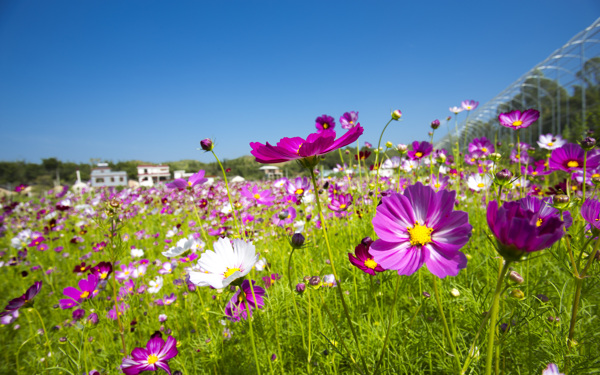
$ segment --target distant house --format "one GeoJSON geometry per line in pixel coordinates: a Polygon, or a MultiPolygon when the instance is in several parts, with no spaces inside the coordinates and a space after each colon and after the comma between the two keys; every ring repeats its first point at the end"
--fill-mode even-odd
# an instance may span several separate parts
{"type": "Polygon", "coordinates": [[[155,183],[167,181],[171,179],[171,176],[168,165],[137,165],[138,173],[138,180],[141,186],[153,186],[155,183]]]}
{"type": "Polygon", "coordinates": [[[263,166],[258,169],[264,171],[265,175],[265,179],[269,180],[281,178],[283,177],[283,175],[278,166],[263,166]]]}
{"type": "Polygon", "coordinates": [[[92,169],[91,176],[90,184],[92,187],[111,186],[127,186],[128,182],[127,173],[124,171],[113,171],[109,168],[107,163],[99,163],[97,168],[92,169]]]}

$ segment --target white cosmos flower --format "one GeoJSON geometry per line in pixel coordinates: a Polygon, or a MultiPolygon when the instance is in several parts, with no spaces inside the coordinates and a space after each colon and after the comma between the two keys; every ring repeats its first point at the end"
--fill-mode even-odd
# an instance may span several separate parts
{"type": "Polygon", "coordinates": [[[161,253],[165,256],[170,258],[173,257],[180,255],[190,249],[192,245],[192,241],[191,240],[187,238],[182,238],[184,239],[181,239],[177,242],[175,247],[171,247],[166,251],[161,253]]]}
{"type": "Polygon", "coordinates": [[[143,256],[144,255],[144,251],[142,249],[132,248],[130,252],[132,256],[138,258],[143,256]]]}
{"type": "Polygon", "coordinates": [[[541,135],[539,136],[539,140],[537,142],[539,146],[540,147],[549,150],[553,150],[562,147],[567,141],[563,139],[559,134],[555,136],[551,134],[547,134],[545,135],[541,135]]]}
{"type": "Polygon", "coordinates": [[[163,278],[160,276],[156,276],[154,280],[149,281],[149,283],[150,287],[147,289],[148,293],[157,293],[162,288],[163,284],[163,278]]]}
{"type": "Polygon", "coordinates": [[[483,175],[475,174],[474,175],[470,175],[467,180],[468,187],[473,190],[476,191],[484,190],[490,187],[492,182],[491,178],[487,175],[483,175]]]}
{"type": "Polygon", "coordinates": [[[198,261],[198,265],[204,272],[189,271],[189,281],[198,286],[211,286],[216,289],[223,289],[236,279],[243,277],[250,272],[252,268],[257,261],[259,256],[255,251],[255,246],[240,239],[234,239],[232,244],[228,238],[221,238],[213,243],[214,251],[208,250],[203,253],[198,261]]]}

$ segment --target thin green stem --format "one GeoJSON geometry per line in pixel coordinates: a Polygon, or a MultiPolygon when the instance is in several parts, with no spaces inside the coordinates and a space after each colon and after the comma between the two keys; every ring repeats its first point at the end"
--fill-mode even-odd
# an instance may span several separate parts
{"type": "Polygon", "coordinates": [[[241,234],[242,238],[245,238],[245,234],[242,227],[240,225],[237,218],[235,206],[231,196],[227,178],[226,173],[222,164],[216,154],[212,149],[211,151],[220,167],[224,180],[228,198],[231,207],[234,220],[238,234],[241,234]]]}
{"type": "Polygon", "coordinates": [[[373,375],[375,375],[378,373],[379,367],[383,359],[383,356],[385,352],[389,338],[389,334],[392,326],[394,310],[397,299],[398,289],[399,291],[400,280],[401,278],[398,274],[395,288],[393,301],[390,310],[390,315],[387,328],[383,346],[377,363],[373,372],[373,375]]]}
{"type": "MultiPolygon", "coordinates": [[[[261,374],[260,369],[257,352],[255,340],[253,332],[252,318],[251,314],[251,310],[248,302],[247,297],[244,297],[247,313],[247,318],[249,325],[249,329],[252,345],[255,362],[257,373],[259,375],[261,374]]],[[[253,290],[252,285],[252,280],[250,280],[250,285],[252,293],[252,298],[256,301],[253,290]]],[[[240,286],[240,294],[245,296],[245,294],[240,286]]]]}
{"type": "Polygon", "coordinates": [[[504,279],[509,267],[510,261],[505,261],[501,271],[500,271],[496,287],[493,298],[491,311],[490,312],[490,326],[488,334],[488,338],[486,362],[486,375],[491,375],[492,370],[492,366],[494,351],[494,341],[496,332],[495,328],[497,320],[499,303],[499,299],[501,292],[504,279]]]}
{"type": "Polygon", "coordinates": [[[43,320],[38,310],[34,307],[32,307],[31,310],[33,310],[35,312],[39,319],[43,329],[46,342],[46,346],[48,346],[48,350],[50,350],[50,357],[53,358],[54,358],[52,351],[51,343],[50,343],[45,325],[43,320]]]}
{"type": "Polygon", "coordinates": [[[455,360],[456,372],[460,371],[461,367],[460,359],[459,358],[454,341],[449,329],[443,308],[440,294],[438,289],[437,282],[437,277],[433,274],[433,283],[434,293],[440,314],[442,318],[443,323],[446,336],[451,348],[455,360]]]}

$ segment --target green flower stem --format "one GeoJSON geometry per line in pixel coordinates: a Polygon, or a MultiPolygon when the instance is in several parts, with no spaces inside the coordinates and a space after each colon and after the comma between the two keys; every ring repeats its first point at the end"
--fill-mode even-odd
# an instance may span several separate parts
{"type": "MultiPolygon", "coordinates": [[[[112,280],[113,288],[113,295],[115,310],[121,341],[122,342],[123,354],[127,355],[127,353],[124,335],[124,331],[123,326],[120,319],[119,309],[118,308],[117,294],[116,275],[114,271],[113,274],[112,280]]],[[[115,264],[114,260],[112,264],[115,264]]]]}
{"type": "Polygon", "coordinates": [[[327,228],[321,206],[314,170],[311,167],[310,172],[314,190],[318,213],[321,221],[321,225],[323,232],[323,236],[325,240],[332,271],[337,284],[337,288],[335,288],[338,292],[348,323],[350,329],[357,347],[364,371],[367,367],[362,352],[360,344],[353,325],[343,293],[341,281],[337,273],[334,263],[334,259],[329,241],[327,228]]]}
{"type": "Polygon", "coordinates": [[[195,201],[192,196],[192,203],[196,217],[197,217],[198,223],[201,229],[202,234],[206,244],[207,246],[209,240],[207,234],[204,229],[203,224],[202,226],[202,221],[200,217],[196,206],[195,201]]]}
{"type": "MultiPolygon", "coordinates": [[[[247,313],[247,318],[249,325],[249,329],[252,346],[255,362],[257,373],[259,375],[261,374],[256,347],[253,331],[251,311],[249,305],[247,298],[244,292],[240,289],[240,293],[244,295],[244,297],[247,313]]],[[[252,285],[252,280],[250,280],[250,285],[252,293],[252,298],[256,301],[254,295],[254,291],[252,285]]]]}
{"type": "Polygon", "coordinates": [[[380,135],[377,148],[375,154],[375,161],[374,165],[375,165],[377,171],[376,176],[376,182],[374,200],[375,204],[377,204],[377,199],[379,187],[379,181],[380,169],[378,165],[379,156],[379,152],[383,135],[389,124],[395,119],[391,118],[384,127],[380,135]]]}
{"type": "Polygon", "coordinates": [[[359,177],[360,181],[359,190],[361,193],[362,195],[362,187],[363,183],[362,176],[362,172],[360,156],[360,148],[358,140],[357,139],[356,148],[356,155],[359,173],[359,177]]]}
{"type": "Polygon", "coordinates": [[[568,338],[568,344],[570,348],[574,335],[576,321],[583,283],[585,277],[587,272],[593,261],[597,253],[600,242],[600,236],[594,246],[592,253],[589,257],[586,265],[580,274],[576,279],[576,290],[572,308],[571,319],[568,338]]]}
{"type": "Polygon", "coordinates": [[[393,301],[390,310],[390,315],[387,328],[383,346],[377,363],[373,372],[373,375],[376,375],[383,358],[388,341],[393,319],[393,315],[397,299],[397,295],[399,290],[400,281],[401,277],[398,275],[397,277],[393,301]]]}
{"type": "Polygon", "coordinates": [[[494,294],[492,303],[492,307],[489,313],[490,317],[490,326],[488,334],[487,354],[486,359],[486,375],[491,375],[494,350],[494,341],[496,332],[495,328],[497,320],[499,303],[499,299],[502,289],[502,285],[510,264],[510,261],[505,261],[503,266],[499,274],[498,280],[494,294]]]}
{"type": "Polygon", "coordinates": [[[582,203],[585,203],[586,197],[586,173],[587,157],[588,151],[586,150],[584,150],[584,156],[583,175],[583,189],[582,193],[583,193],[582,203]]]}
{"type": "Polygon", "coordinates": [[[338,327],[323,297],[321,292],[317,291],[321,300],[322,306],[324,309],[330,320],[332,321],[334,329],[339,340],[344,349],[348,355],[353,364],[356,365],[356,361],[351,354],[346,345],[343,337],[340,332],[338,327]]]}
{"type": "Polygon", "coordinates": [[[456,372],[460,371],[461,367],[460,359],[459,358],[454,341],[454,340],[448,327],[447,321],[444,312],[440,295],[437,284],[437,277],[434,275],[432,275],[433,279],[433,283],[434,293],[440,314],[442,318],[443,323],[446,336],[451,348],[455,360],[456,372]]]}
{"type": "Polygon", "coordinates": [[[46,346],[48,346],[48,350],[50,350],[50,357],[53,358],[54,358],[54,356],[52,352],[52,349],[50,341],[49,342],[47,331],[43,320],[38,310],[34,307],[32,307],[31,310],[33,310],[35,312],[39,319],[43,329],[46,342],[46,346]]]}
{"type": "Polygon", "coordinates": [[[246,239],[245,238],[245,234],[242,227],[241,228],[237,218],[235,206],[233,201],[231,197],[230,191],[226,174],[223,166],[219,159],[214,151],[211,150],[212,153],[216,160],[219,165],[223,175],[227,193],[229,202],[230,203],[234,220],[238,234],[242,233],[241,234],[242,238],[246,239]]]}

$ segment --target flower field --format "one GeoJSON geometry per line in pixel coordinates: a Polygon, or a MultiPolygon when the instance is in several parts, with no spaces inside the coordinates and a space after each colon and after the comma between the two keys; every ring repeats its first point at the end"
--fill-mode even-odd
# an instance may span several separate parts
{"type": "MultiPolygon", "coordinates": [[[[401,111],[393,111],[376,146],[360,147],[362,129],[356,112],[347,112],[338,119],[325,115],[318,117],[309,136],[250,142],[250,151],[258,163],[300,162],[305,173],[280,180],[227,183],[227,173],[211,184],[202,170],[190,177],[150,188],[124,189],[102,188],[75,193],[66,187],[32,198],[18,192],[1,200],[0,223],[1,324],[0,329],[0,374],[136,374],[150,372],[180,374],[587,374],[600,372],[598,321],[600,218],[600,156],[593,138],[582,137],[580,144],[568,143],[558,135],[542,135],[535,146],[519,142],[519,131],[536,122],[540,113],[532,109],[500,114],[498,123],[514,130],[516,144],[487,138],[465,139],[456,136],[453,150],[436,150],[431,142],[415,141],[410,146],[381,143],[387,126],[401,126],[401,111]],[[322,154],[339,153],[340,165],[327,177],[318,167],[322,154]],[[376,154],[373,166],[364,163],[370,153],[376,154]]],[[[450,110],[456,114],[477,108],[478,102],[468,101],[450,110]]],[[[218,148],[208,139],[201,141],[202,149],[217,156],[218,148]]],[[[430,125],[434,132],[441,124],[437,119],[430,125]]]]}

